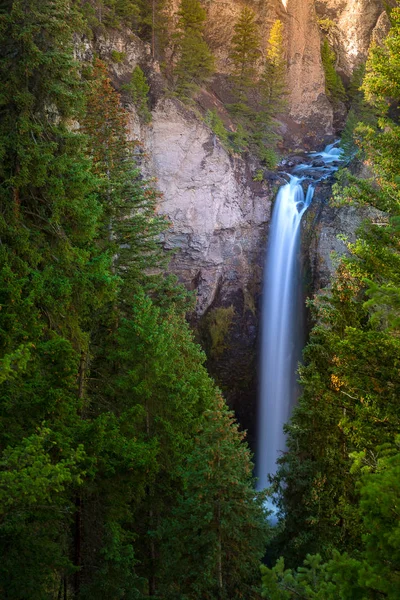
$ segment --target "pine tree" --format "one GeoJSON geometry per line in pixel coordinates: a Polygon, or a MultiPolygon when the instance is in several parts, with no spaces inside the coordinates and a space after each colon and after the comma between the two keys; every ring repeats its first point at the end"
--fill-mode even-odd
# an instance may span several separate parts
{"type": "Polygon", "coordinates": [[[260,44],[259,35],[254,13],[249,7],[244,7],[234,28],[234,34],[231,41],[231,45],[230,58],[233,64],[233,79],[237,96],[240,103],[246,103],[248,91],[254,84],[257,73],[256,67],[260,53],[259,48],[260,44]]]}
{"type": "Polygon", "coordinates": [[[43,598],[73,571],[69,534],[75,511],[73,497],[86,472],[85,453],[78,440],[83,402],[81,385],[94,314],[100,305],[114,297],[114,279],[109,274],[110,260],[100,254],[95,241],[102,213],[95,192],[98,180],[91,172],[91,164],[86,155],[85,138],[71,125],[81,117],[82,96],[79,71],[73,59],[72,34],[80,25],[72,4],[66,0],[13,0],[1,12],[0,43],[3,51],[0,59],[2,119],[0,125],[0,198],[1,210],[0,289],[2,308],[0,316],[2,372],[0,445],[3,451],[0,476],[2,493],[9,498],[1,523],[2,563],[0,577],[1,595],[10,598],[43,598]]]}
{"type": "Polygon", "coordinates": [[[368,455],[365,451],[353,456],[355,470],[361,470],[359,510],[364,527],[363,543],[354,556],[334,551],[331,559],[324,562],[320,554],[314,555],[308,554],[302,566],[295,570],[285,568],[284,560],[282,556],[273,568],[262,567],[263,596],[275,600],[289,600],[297,598],[327,600],[363,600],[367,598],[385,597],[395,600],[400,594],[399,583],[400,560],[399,551],[400,543],[398,521],[398,500],[400,496],[399,477],[400,464],[399,439],[395,445],[386,445],[378,448],[379,454],[368,455]]]}
{"type": "Polygon", "coordinates": [[[163,61],[165,49],[170,39],[170,35],[171,25],[169,0],[139,0],[140,16],[140,20],[138,28],[138,32],[141,38],[150,43],[153,58],[163,61]]]}
{"type": "MultiPolygon", "coordinates": [[[[118,413],[126,418],[126,422],[133,418],[137,420],[136,439],[155,451],[155,463],[152,471],[147,474],[145,492],[132,520],[125,524],[126,530],[130,528],[136,540],[135,555],[138,561],[137,574],[147,581],[148,595],[154,595],[158,587],[161,567],[160,562],[160,546],[164,539],[159,530],[175,504],[177,496],[182,487],[180,469],[185,456],[193,447],[195,432],[204,409],[209,406],[215,394],[215,388],[203,365],[205,358],[199,347],[194,342],[183,315],[172,307],[158,308],[140,287],[131,299],[129,313],[126,306],[126,318],[122,320],[117,335],[117,346],[110,349],[110,358],[120,366],[116,377],[104,378],[98,393],[112,404],[117,401],[118,413]]],[[[135,467],[132,474],[132,487],[136,490],[135,467]]]]}
{"type": "Polygon", "coordinates": [[[153,186],[143,180],[135,162],[135,153],[136,142],[128,142],[128,112],[120,105],[120,96],[112,87],[104,63],[96,59],[92,77],[92,82],[87,97],[87,109],[82,128],[89,137],[94,170],[101,181],[100,193],[105,215],[103,235],[103,241],[108,238],[108,245],[117,255],[116,263],[123,266],[120,274],[136,281],[144,280],[146,269],[161,266],[161,250],[157,237],[165,227],[166,223],[164,218],[156,214],[156,206],[159,195],[153,186]]]}
{"type": "Polygon", "coordinates": [[[261,78],[259,86],[261,95],[261,109],[270,117],[276,116],[282,113],[285,109],[287,104],[285,97],[287,93],[286,74],[286,62],[283,35],[283,25],[280,20],[276,20],[271,30],[268,41],[264,71],[261,78]]]}
{"type": "Polygon", "coordinates": [[[102,29],[106,27],[118,28],[127,26],[135,31],[137,30],[141,21],[140,8],[139,0],[80,0],[79,3],[83,14],[89,26],[95,30],[102,29]]]}
{"type": "Polygon", "coordinates": [[[256,597],[259,563],[263,557],[268,529],[266,512],[262,505],[265,499],[254,491],[250,455],[231,413],[227,410],[223,398],[217,397],[212,406],[206,411],[196,438],[196,442],[183,467],[183,478],[184,488],[171,518],[165,525],[168,536],[164,550],[164,569],[163,582],[167,594],[176,593],[182,598],[201,599],[210,598],[231,599],[256,597]]]}
{"type": "Polygon", "coordinates": [[[140,66],[136,66],[132,73],[130,82],[122,87],[122,90],[127,91],[134,105],[141,120],[145,123],[149,123],[151,120],[151,113],[149,107],[149,96],[150,86],[148,85],[146,77],[140,66]]]}
{"type": "Polygon", "coordinates": [[[181,0],[178,15],[177,49],[179,57],[174,69],[175,85],[176,91],[178,95],[184,98],[190,97],[197,88],[208,80],[214,71],[214,58],[203,36],[206,13],[198,0],[181,0]]]}
{"type": "Polygon", "coordinates": [[[336,62],[336,55],[334,51],[331,47],[327,38],[325,37],[322,44],[321,51],[321,58],[325,76],[325,82],[326,94],[333,102],[344,101],[346,98],[346,93],[341,79],[336,70],[335,64],[336,62]]]}
{"type": "Polygon", "coordinates": [[[258,155],[266,161],[267,166],[272,167],[276,164],[275,147],[279,137],[274,130],[278,124],[275,118],[283,113],[287,105],[286,98],[287,91],[286,80],[286,62],[284,50],[283,35],[283,25],[281,21],[277,20],[272,27],[268,41],[264,70],[259,82],[258,87],[260,94],[260,100],[259,111],[257,115],[257,130],[254,135],[254,139],[258,147],[258,155]]]}

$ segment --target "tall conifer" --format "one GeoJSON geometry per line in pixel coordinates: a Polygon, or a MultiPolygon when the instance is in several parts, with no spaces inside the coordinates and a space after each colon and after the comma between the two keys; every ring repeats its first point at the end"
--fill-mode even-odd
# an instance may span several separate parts
{"type": "Polygon", "coordinates": [[[181,0],[178,15],[177,49],[179,56],[174,71],[176,82],[176,90],[178,94],[183,97],[189,97],[195,90],[200,85],[207,81],[213,72],[214,68],[214,58],[204,38],[204,29],[206,17],[206,13],[198,0],[181,0]]]}
{"type": "Polygon", "coordinates": [[[286,76],[286,62],[283,38],[283,23],[278,19],[274,24],[271,30],[268,41],[264,69],[258,85],[260,97],[259,108],[257,119],[258,128],[254,135],[254,139],[258,147],[257,150],[258,155],[265,161],[267,165],[272,167],[276,163],[275,146],[280,138],[276,131],[278,124],[275,118],[283,113],[287,105],[286,98],[287,91],[286,76]]]}
{"type": "Polygon", "coordinates": [[[244,434],[239,432],[237,424],[220,396],[216,396],[212,404],[205,413],[197,433],[194,447],[183,463],[183,488],[172,517],[166,524],[168,535],[164,549],[165,570],[163,580],[167,595],[176,590],[178,596],[195,600],[207,598],[229,599],[256,598],[258,583],[260,562],[263,556],[269,528],[266,511],[263,506],[265,498],[254,492],[250,454],[244,442],[244,434]]]}
{"type": "Polygon", "coordinates": [[[113,297],[114,288],[107,257],[100,260],[95,242],[102,211],[95,194],[97,179],[91,172],[84,137],[72,125],[81,116],[82,96],[79,72],[73,58],[72,35],[79,22],[72,3],[67,0],[14,0],[0,10],[1,79],[0,166],[1,243],[0,254],[0,291],[2,307],[0,314],[0,338],[2,365],[0,445],[4,453],[1,460],[0,487],[10,500],[2,510],[0,541],[3,557],[0,573],[0,595],[9,598],[44,598],[48,590],[58,588],[72,570],[69,535],[74,513],[73,490],[80,486],[85,472],[85,454],[77,439],[84,397],[81,385],[94,313],[102,302],[113,297]]]}
{"type": "Polygon", "coordinates": [[[257,24],[255,21],[255,14],[248,6],[244,7],[234,28],[234,34],[231,41],[231,45],[230,58],[233,64],[233,74],[236,93],[240,102],[245,102],[247,98],[247,93],[254,84],[257,72],[256,67],[260,54],[260,42],[257,24]]]}

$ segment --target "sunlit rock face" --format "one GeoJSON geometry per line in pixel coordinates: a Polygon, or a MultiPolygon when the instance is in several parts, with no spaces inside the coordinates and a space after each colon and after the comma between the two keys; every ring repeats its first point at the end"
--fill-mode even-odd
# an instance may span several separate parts
{"type": "Polygon", "coordinates": [[[215,0],[205,5],[208,15],[206,34],[207,40],[216,57],[217,74],[212,87],[220,98],[226,102],[232,102],[224,76],[232,72],[232,64],[229,58],[229,52],[235,25],[244,6],[249,6],[255,13],[261,42],[259,66],[261,70],[268,39],[274,21],[279,18],[284,24],[285,47],[288,65],[288,98],[290,117],[284,121],[283,132],[287,138],[293,133],[293,145],[302,145],[304,139],[309,139],[310,149],[318,138],[320,144],[323,138],[332,134],[333,110],[325,94],[325,82],[320,53],[320,36],[313,0],[251,0],[245,3],[241,0],[215,0]]]}
{"type": "MultiPolygon", "coordinates": [[[[294,121],[300,124],[302,128],[297,134],[306,137],[314,133],[316,137],[333,134],[333,109],[325,94],[325,78],[321,59],[320,44],[320,35],[314,5],[314,0],[287,0],[286,7],[287,54],[288,62],[288,84],[290,104],[290,114],[294,121]]],[[[318,143],[314,139],[314,144],[318,143]]],[[[310,143],[313,143],[312,137],[310,143]]]]}
{"type": "Polygon", "coordinates": [[[201,315],[212,305],[222,285],[227,295],[234,289],[244,289],[248,281],[254,278],[254,264],[260,251],[270,213],[270,194],[252,181],[246,163],[240,159],[229,156],[216,137],[205,125],[179,103],[170,99],[162,99],[154,109],[152,125],[145,131],[144,142],[147,155],[147,170],[157,178],[158,186],[164,195],[159,209],[167,215],[172,224],[165,237],[166,248],[178,248],[179,252],[172,260],[172,268],[190,288],[197,288],[198,300],[197,310],[201,315]]]}
{"type": "Polygon", "coordinates": [[[375,0],[316,0],[315,5],[317,13],[320,18],[330,18],[337,24],[337,30],[335,34],[338,53],[338,69],[349,78],[354,69],[366,59],[370,44],[373,39],[381,40],[386,34],[390,25],[385,6],[395,5],[395,1],[375,0]]]}
{"type": "Polygon", "coordinates": [[[123,100],[129,112],[130,138],[141,141],[138,150],[144,175],[155,180],[155,184],[162,194],[158,210],[167,216],[170,224],[163,240],[165,248],[177,250],[171,260],[171,269],[187,287],[197,291],[197,316],[202,316],[214,303],[226,303],[231,296],[245,298],[248,288],[260,285],[262,258],[273,195],[272,186],[254,182],[249,165],[245,160],[230,155],[203,120],[177,100],[165,95],[157,66],[152,60],[147,46],[128,32],[111,32],[105,37],[97,37],[95,44],[85,42],[78,47],[82,59],[90,60],[94,52],[107,62],[112,80],[117,89],[127,82],[135,66],[139,64],[146,72],[152,85],[152,121],[147,126],[140,122],[134,108],[123,95],[123,100]],[[124,52],[124,61],[112,62],[112,51],[124,52]]]}

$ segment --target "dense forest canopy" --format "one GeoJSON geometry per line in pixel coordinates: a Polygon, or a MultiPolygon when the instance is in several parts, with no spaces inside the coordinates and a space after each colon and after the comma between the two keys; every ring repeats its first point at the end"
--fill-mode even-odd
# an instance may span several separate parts
{"type": "MultiPolygon", "coordinates": [[[[155,213],[159,194],[141,175],[136,163],[135,142],[128,141],[127,114],[110,82],[106,65],[96,58],[93,64],[79,65],[74,58],[74,33],[88,31],[87,11],[67,0],[16,0],[0,7],[1,64],[0,183],[1,221],[1,424],[0,543],[3,560],[0,569],[0,595],[6,599],[191,597],[250,597],[258,583],[258,565],[264,551],[268,529],[261,497],[253,493],[251,457],[242,436],[203,365],[205,358],[184,319],[192,301],[174,279],[163,274],[167,261],[158,239],[167,223],[155,213]]],[[[141,71],[134,72],[128,90],[147,120],[146,82],[141,71]]],[[[136,16],[129,2],[104,7],[106,16],[136,16]]]]}
{"type": "MultiPolygon", "coordinates": [[[[135,599],[197,600],[396,599],[400,598],[400,440],[399,436],[400,286],[400,127],[398,123],[400,40],[400,8],[389,9],[391,29],[383,45],[373,44],[365,69],[358,69],[346,90],[337,72],[328,34],[321,37],[321,58],[326,76],[326,93],[333,103],[347,103],[348,116],[342,144],[350,166],[340,171],[333,192],[333,204],[370,207],[370,219],[363,224],[330,285],[310,303],[314,323],[300,372],[303,394],[287,427],[288,447],[269,492],[255,492],[252,458],[244,436],[205,366],[205,356],[185,319],[195,300],[167,271],[169,257],[160,242],[169,222],[157,213],[160,193],[141,171],[139,142],[131,140],[127,113],[119,92],[133,104],[143,127],[151,121],[148,77],[138,64],[120,92],[114,88],[107,65],[96,56],[89,62],[77,61],[77,40],[84,38],[88,44],[109,29],[130,29],[148,44],[152,57],[160,61],[169,95],[193,108],[197,92],[210,83],[216,62],[206,38],[207,7],[198,0],[181,0],[174,23],[166,0],[4,0],[0,5],[0,501],[0,596],[8,600],[135,599]],[[276,528],[269,523],[265,498],[274,492],[281,516],[276,528]],[[369,177],[357,178],[353,165],[367,165],[369,177]]],[[[245,5],[236,22],[229,52],[231,71],[228,80],[231,102],[225,108],[234,126],[228,128],[212,109],[202,116],[230,155],[252,155],[261,169],[277,164],[280,118],[288,109],[284,25],[276,19],[265,42],[260,37],[254,11],[245,5]]]]}

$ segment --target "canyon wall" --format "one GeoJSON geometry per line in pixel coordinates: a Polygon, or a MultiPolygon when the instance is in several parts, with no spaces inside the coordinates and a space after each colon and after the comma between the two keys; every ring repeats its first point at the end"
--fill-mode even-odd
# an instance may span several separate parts
{"type": "Polygon", "coordinates": [[[85,41],[79,47],[80,57],[89,61],[95,53],[107,62],[114,86],[118,89],[128,81],[134,67],[138,64],[145,70],[151,84],[152,122],[146,125],[140,122],[134,107],[127,96],[121,95],[130,116],[130,134],[132,139],[139,140],[138,154],[145,177],[154,178],[156,187],[163,193],[158,210],[169,218],[170,225],[162,240],[166,250],[173,250],[170,269],[188,289],[196,292],[197,302],[195,313],[190,317],[210,358],[209,367],[244,426],[249,429],[254,421],[254,397],[256,386],[256,349],[258,330],[258,298],[260,294],[265,249],[272,202],[279,176],[270,174],[271,182],[254,182],[249,162],[228,152],[216,136],[196,113],[165,92],[157,64],[152,61],[148,48],[136,37],[126,32],[109,32],[107,37],[100,36],[94,43],[85,41]],[[125,56],[122,62],[113,62],[112,57],[115,50],[125,56]]]}
{"type": "Polygon", "coordinates": [[[366,60],[369,47],[372,40],[381,40],[387,32],[390,24],[386,10],[389,5],[395,6],[395,0],[315,0],[315,6],[318,17],[331,19],[337,26],[333,34],[338,57],[337,68],[345,77],[350,78],[354,69],[366,60]]]}
{"type": "MultiPolygon", "coordinates": [[[[232,71],[232,65],[229,59],[229,50],[234,26],[244,5],[250,6],[255,13],[261,40],[260,66],[265,52],[268,38],[273,22],[279,18],[284,24],[286,53],[288,68],[287,74],[289,109],[289,117],[283,120],[282,131],[292,148],[299,146],[311,148],[324,143],[334,132],[334,113],[339,109],[343,113],[343,107],[332,106],[325,94],[325,76],[320,54],[321,34],[319,19],[330,19],[334,25],[330,38],[337,54],[337,68],[346,81],[350,80],[353,70],[365,61],[370,44],[373,39],[381,40],[388,30],[389,22],[385,7],[396,0],[299,0],[250,0],[245,3],[241,0],[216,0],[205,5],[208,15],[206,38],[217,59],[217,73],[212,86],[215,95],[225,102],[231,100],[223,78],[232,71]]],[[[179,2],[175,0],[173,8],[176,12],[179,2]]]]}
{"type": "MultiPolygon", "coordinates": [[[[261,183],[253,181],[255,168],[250,157],[245,160],[229,153],[197,113],[166,93],[164,82],[157,63],[152,60],[150,49],[131,33],[118,31],[77,44],[79,57],[90,60],[94,52],[107,62],[116,89],[127,83],[135,66],[139,64],[146,74],[151,86],[152,122],[147,125],[142,124],[127,96],[122,98],[130,114],[131,139],[140,139],[138,152],[145,175],[155,178],[156,185],[163,194],[159,208],[171,221],[163,240],[165,248],[174,250],[170,268],[197,297],[196,311],[192,318],[210,358],[209,365],[244,427],[252,429],[255,406],[259,309],[264,258],[272,202],[280,179],[271,175],[261,183]],[[113,62],[114,50],[122,53],[123,61],[113,62]]],[[[249,5],[255,10],[262,39],[266,42],[274,20],[279,17],[285,25],[290,113],[281,126],[295,148],[311,148],[323,145],[333,134],[334,109],[325,94],[324,70],[321,63],[319,18],[330,18],[336,23],[335,42],[338,53],[338,68],[346,78],[365,57],[372,38],[382,36],[387,29],[387,17],[381,0],[288,0],[250,0],[249,5]]],[[[316,193],[314,216],[310,216],[307,243],[311,251],[313,288],[326,284],[333,267],[331,250],[344,251],[344,244],[337,240],[337,232],[353,232],[359,220],[353,209],[331,211],[322,200],[330,192],[325,190],[319,199],[316,193]]],[[[209,106],[222,106],[230,98],[226,91],[226,80],[231,68],[228,49],[234,25],[244,3],[240,0],[215,0],[207,5],[208,15],[207,38],[217,58],[217,74],[211,87],[200,95],[200,105],[205,99],[209,106]]]]}

